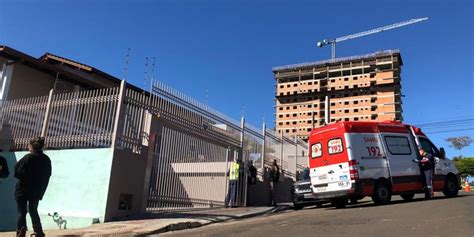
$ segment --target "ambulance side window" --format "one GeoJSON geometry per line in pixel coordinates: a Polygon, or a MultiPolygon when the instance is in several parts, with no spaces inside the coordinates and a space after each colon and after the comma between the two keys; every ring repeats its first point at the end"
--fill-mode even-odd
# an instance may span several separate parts
{"type": "Polygon", "coordinates": [[[385,136],[385,141],[387,145],[388,151],[393,155],[409,155],[412,153],[408,138],[407,137],[399,136],[385,136]]]}
{"type": "Polygon", "coordinates": [[[430,153],[436,157],[439,157],[439,151],[431,142],[431,141],[425,138],[420,137],[419,139],[421,144],[420,144],[426,152],[430,153]]]}

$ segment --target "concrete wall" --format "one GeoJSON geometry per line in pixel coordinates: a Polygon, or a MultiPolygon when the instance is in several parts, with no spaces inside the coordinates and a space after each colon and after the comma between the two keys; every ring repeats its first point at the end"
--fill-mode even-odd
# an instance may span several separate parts
{"type": "Polygon", "coordinates": [[[108,191],[108,198],[106,212],[105,221],[110,221],[118,218],[122,218],[131,215],[139,215],[142,211],[142,204],[144,189],[147,151],[143,149],[141,154],[136,154],[128,150],[123,150],[115,149],[114,153],[114,157],[112,165],[112,171],[110,177],[110,185],[108,191]],[[120,210],[119,208],[120,198],[121,194],[132,195],[133,197],[130,210],[120,210]]]}
{"type": "MultiPolygon", "coordinates": [[[[48,188],[44,197],[40,204],[38,209],[45,229],[56,229],[57,226],[47,214],[57,212],[67,221],[67,228],[78,228],[88,226],[92,224],[94,218],[98,218],[99,222],[103,222],[105,218],[107,195],[112,164],[113,150],[109,148],[102,149],[51,150],[45,152],[50,158],[52,162],[52,176],[48,188]]],[[[6,179],[0,180],[0,231],[14,230],[16,227],[16,215],[17,217],[16,204],[14,198],[14,191],[17,180],[13,176],[15,163],[24,156],[27,152],[1,152],[0,155],[7,159],[11,175],[6,179]]],[[[30,221],[29,216],[26,220],[30,221]]]]}

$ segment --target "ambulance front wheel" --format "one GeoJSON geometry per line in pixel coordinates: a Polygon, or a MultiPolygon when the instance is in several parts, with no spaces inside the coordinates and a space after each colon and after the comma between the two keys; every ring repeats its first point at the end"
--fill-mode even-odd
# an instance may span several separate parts
{"type": "Polygon", "coordinates": [[[448,175],[446,180],[445,185],[443,192],[444,195],[449,198],[458,196],[458,186],[457,181],[454,175],[448,175]]]}
{"type": "Polygon", "coordinates": [[[382,205],[389,204],[391,200],[391,189],[389,183],[383,180],[379,180],[376,184],[373,193],[372,198],[373,202],[377,205],[382,205]]]}
{"type": "Polygon", "coordinates": [[[337,208],[343,208],[347,205],[348,201],[348,198],[346,197],[337,197],[339,198],[334,198],[330,200],[331,204],[337,208]]]}

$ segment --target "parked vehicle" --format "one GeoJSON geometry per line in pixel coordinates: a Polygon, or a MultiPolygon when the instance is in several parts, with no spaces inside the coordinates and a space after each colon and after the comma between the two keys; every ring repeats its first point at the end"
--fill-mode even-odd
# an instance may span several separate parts
{"type": "Polygon", "coordinates": [[[356,200],[369,195],[376,204],[386,204],[390,203],[392,195],[399,195],[406,200],[411,200],[416,193],[423,193],[424,183],[419,164],[413,161],[419,155],[415,139],[415,135],[423,149],[436,157],[438,161],[435,167],[433,182],[434,190],[443,192],[446,197],[456,197],[461,186],[454,162],[445,158],[444,149],[438,149],[419,128],[397,122],[389,122],[341,122],[315,129],[311,132],[309,140],[309,164],[312,189],[316,199],[330,199],[332,204],[339,208],[345,206],[349,199],[356,200]]]}
{"type": "Polygon", "coordinates": [[[298,179],[293,185],[291,191],[291,195],[294,209],[297,210],[304,208],[306,206],[310,206],[315,205],[319,207],[328,202],[327,200],[316,199],[313,194],[311,187],[309,172],[309,168],[305,168],[299,175],[298,179]]]}

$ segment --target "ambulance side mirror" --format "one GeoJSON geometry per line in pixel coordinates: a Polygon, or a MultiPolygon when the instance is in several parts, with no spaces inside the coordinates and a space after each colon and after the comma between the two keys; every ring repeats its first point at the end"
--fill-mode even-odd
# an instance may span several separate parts
{"type": "Polygon", "coordinates": [[[445,159],[446,157],[446,155],[445,150],[442,146],[439,151],[439,155],[440,157],[438,158],[445,159]]]}

